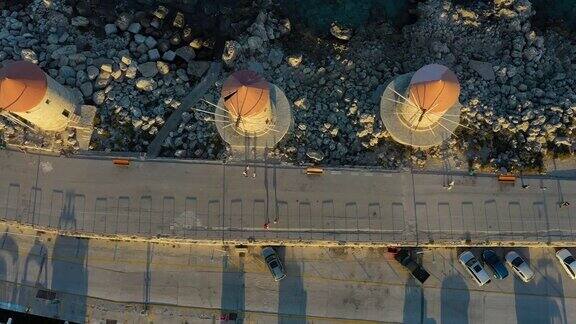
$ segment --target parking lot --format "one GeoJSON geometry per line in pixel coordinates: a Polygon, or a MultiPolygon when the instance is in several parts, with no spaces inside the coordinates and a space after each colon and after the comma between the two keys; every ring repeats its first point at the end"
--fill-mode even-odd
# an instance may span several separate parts
{"type": "MultiPolygon", "coordinates": [[[[184,318],[194,323],[213,323],[221,313],[237,313],[247,323],[342,323],[348,322],[439,323],[576,323],[576,281],[570,280],[560,267],[551,248],[514,248],[529,261],[537,276],[527,285],[512,274],[504,280],[494,280],[483,288],[474,283],[457,260],[459,249],[428,249],[421,252],[423,264],[431,276],[422,286],[383,248],[307,247],[278,248],[286,268],[288,277],[275,283],[259,254],[262,248],[255,246],[248,247],[162,244],[64,237],[1,225],[0,274],[1,289],[0,300],[4,307],[30,309],[31,313],[87,322],[107,319],[143,323],[149,320],[180,324],[184,318]],[[54,291],[57,303],[37,298],[38,290],[54,291]]],[[[495,249],[501,257],[509,249],[495,249]]],[[[472,249],[477,258],[481,249],[472,249]]]]}

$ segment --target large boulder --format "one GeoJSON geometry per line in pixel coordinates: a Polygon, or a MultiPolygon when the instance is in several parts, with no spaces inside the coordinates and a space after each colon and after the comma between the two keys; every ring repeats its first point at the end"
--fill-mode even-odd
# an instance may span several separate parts
{"type": "Polygon", "coordinates": [[[198,78],[202,77],[208,69],[210,65],[210,62],[204,61],[192,61],[188,63],[187,73],[192,76],[194,76],[198,78]]]}
{"type": "Polygon", "coordinates": [[[143,77],[148,78],[154,77],[158,72],[156,62],[147,62],[138,66],[138,71],[141,73],[143,77]]]}

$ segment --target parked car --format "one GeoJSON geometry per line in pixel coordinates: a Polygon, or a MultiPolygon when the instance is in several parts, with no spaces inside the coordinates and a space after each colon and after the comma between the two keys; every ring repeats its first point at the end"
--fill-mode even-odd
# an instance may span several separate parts
{"type": "Polygon", "coordinates": [[[492,271],[494,276],[494,278],[502,280],[508,277],[509,273],[505,266],[501,261],[495,251],[491,250],[484,250],[482,253],[482,258],[492,271]]]}
{"type": "Polygon", "coordinates": [[[527,262],[515,251],[511,251],[506,254],[505,258],[506,262],[522,281],[527,282],[531,281],[534,277],[534,273],[527,262]]]}
{"type": "Polygon", "coordinates": [[[459,255],[459,261],[467,270],[479,286],[482,286],[489,283],[491,281],[490,277],[480,263],[475,257],[471,251],[465,251],[459,255]]]}
{"type": "Polygon", "coordinates": [[[270,247],[266,247],[262,249],[262,255],[269,269],[273,276],[275,281],[279,281],[286,277],[286,273],[283,265],[277,253],[274,248],[270,247]]]}
{"type": "Polygon", "coordinates": [[[408,249],[402,249],[397,251],[394,255],[395,260],[408,269],[414,278],[423,283],[427,280],[430,275],[425,269],[412,258],[408,249]]]}
{"type": "Polygon", "coordinates": [[[562,249],[556,252],[556,256],[559,260],[562,266],[568,274],[571,279],[576,279],[576,260],[569,250],[565,249],[562,249]]]}

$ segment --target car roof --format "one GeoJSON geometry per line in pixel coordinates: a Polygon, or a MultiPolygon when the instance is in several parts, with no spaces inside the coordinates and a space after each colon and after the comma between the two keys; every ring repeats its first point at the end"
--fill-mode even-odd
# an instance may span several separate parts
{"type": "Polygon", "coordinates": [[[531,277],[535,274],[534,273],[527,263],[528,262],[524,262],[518,266],[518,269],[522,272],[529,277],[531,277]]]}
{"type": "Polygon", "coordinates": [[[489,280],[490,282],[490,277],[484,268],[482,268],[482,270],[478,272],[475,272],[476,275],[479,280],[482,284],[487,283],[489,280]]]}
{"type": "Polygon", "coordinates": [[[499,261],[492,266],[495,272],[498,272],[499,275],[504,278],[509,275],[508,269],[506,267],[502,262],[499,261]]]}
{"type": "Polygon", "coordinates": [[[535,275],[533,271],[530,267],[527,261],[520,255],[516,252],[515,251],[511,251],[506,254],[506,260],[511,264],[513,260],[514,260],[519,257],[524,261],[517,267],[518,271],[522,272],[526,278],[526,279],[530,279],[531,278],[535,275]]]}
{"type": "Polygon", "coordinates": [[[284,277],[285,276],[285,272],[281,261],[277,258],[272,261],[275,261],[277,264],[277,266],[272,268],[268,262],[268,265],[272,272],[274,277],[278,279],[280,279],[284,277]]]}

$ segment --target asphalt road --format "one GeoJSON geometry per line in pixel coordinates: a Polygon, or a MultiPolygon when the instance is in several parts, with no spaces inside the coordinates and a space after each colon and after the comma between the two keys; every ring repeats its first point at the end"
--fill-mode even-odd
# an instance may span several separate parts
{"type": "Polygon", "coordinates": [[[52,157],[0,151],[0,217],[7,220],[72,232],[132,235],[148,237],[164,236],[197,240],[256,242],[316,242],[419,245],[432,244],[475,244],[520,242],[524,243],[573,244],[576,212],[576,181],[572,178],[524,177],[522,182],[531,186],[523,190],[519,180],[515,185],[498,183],[495,176],[470,176],[457,174],[375,171],[360,169],[326,169],[323,176],[307,176],[302,168],[271,164],[252,166],[247,177],[243,176],[244,165],[202,161],[156,160],[134,160],[129,167],[116,167],[109,159],[52,157]],[[560,201],[573,201],[569,207],[560,207],[560,201]],[[448,191],[443,185],[452,181],[455,185],[448,191]],[[268,221],[270,229],[263,228],[268,221]]]}
{"type": "Polygon", "coordinates": [[[94,322],[107,319],[137,323],[152,321],[160,323],[213,323],[222,312],[236,312],[248,323],[358,323],[362,322],[422,323],[576,323],[576,283],[563,273],[554,257],[552,248],[518,248],[519,252],[528,259],[537,274],[533,282],[526,284],[512,276],[480,288],[472,281],[457,262],[457,249],[423,250],[423,265],[432,275],[422,287],[395,261],[391,259],[384,248],[320,247],[288,247],[279,249],[287,269],[288,277],[279,283],[273,281],[259,254],[261,248],[253,246],[244,251],[233,246],[210,246],[183,244],[157,244],[146,242],[127,242],[97,239],[80,239],[35,232],[31,229],[11,227],[0,223],[0,302],[2,307],[80,322],[94,322]],[[43,290],[55,293],[53,300],[39,299],[37,293],[43,290]]]}

